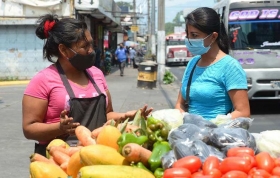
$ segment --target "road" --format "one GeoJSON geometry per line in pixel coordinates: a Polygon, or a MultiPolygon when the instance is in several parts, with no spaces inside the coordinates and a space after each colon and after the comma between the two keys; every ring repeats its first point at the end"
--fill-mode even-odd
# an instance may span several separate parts
{"type": "MultiPolygon", "coordinates": [[[[259,132],[267,130],[279,130],[280,126],[280,101],[250,101],[251,116],[254,120],[250,129],[248,130],[251,132],[259,132]]],[[[176,79],[175,83],[180,84],[185,68],[184,66],[172,66],[167,68],[175,75],[176,79]]]]}

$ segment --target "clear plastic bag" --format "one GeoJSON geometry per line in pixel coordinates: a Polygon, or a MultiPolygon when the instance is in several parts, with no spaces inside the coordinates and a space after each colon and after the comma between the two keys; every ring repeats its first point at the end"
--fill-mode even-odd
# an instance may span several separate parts
{"type": "Polygon", "coordinates": [[[160,120],[165,123],[166,127],[170,130],[174,129],[183,124],[183,114],[179,111],[181,110],[175,109],[161,109],[163,110],[158,110],[153,112],[151,115],[156,119],[160,120]]]}
{"type": "Polygon", "coordinates": [[[210,128],[217,128],[217,125],[211,122],[212,121],[205,120],[202,116],[194,114],[185,113],[183,119],[183,123],[186,124],[193,124],[201,128],[209,127],[210,128]]]}
{"type": "Polygon", "coordinates": [[[242,128],[248,130],[252,124],[252,123],[254,119],[249,118],[245,118],[241,117],[239,118],[233,119],[223,124],[219,125],[219,127],[224,128],[242,128]]]}
{"type": "Polygon", "coordinates": [[[215,128],[212,133],[209,143],[214,146],[226,153],[229,148],[236,147],[249,147],[256,151],[257,149],[255,139],[253,135],[246,130],[241,128],[215,128]]]}
{"type": "Polygon", "coordinates": [[[170,132],[168,137],[169,143],[171,146],[173,148],[176,142],[184,141],[188,141],[201,140],[206,143],[209,141],[210,137],[210,130],[201,129],[197,126],[193,124],[184,124],[175,129],[170,132]]]}
{"type": "Polygon", "coordinates": [[[187,146],[188,144],[181,142],[176,142],[173,147],[174,153],[177,160],[178,160],[184,157],[189,156],[194,154],[190,148],[190,147],[187,146]]]}
{"type": "Polygon", "coordinates": [[[177,161],[177,159],[175,157],[174,151],[172,150],[168,152],[161,158],[162,166],[164,170],[172,167],[173,163],[177,161]]]}

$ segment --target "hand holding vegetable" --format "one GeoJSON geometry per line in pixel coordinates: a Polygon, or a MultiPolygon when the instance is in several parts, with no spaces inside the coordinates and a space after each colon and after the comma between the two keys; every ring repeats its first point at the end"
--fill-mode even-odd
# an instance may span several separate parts
{"type": "Polygon", "coordinates": [[[60,124],[59,129],[64,133],[66,133],[70,135],[74,135],[75,133],[75,131],[76,127],[80,125],[79,123],[75,122],[74,124],[73,119],[74,118],[67,116],[68,112],[65,110],[63,110],[60,115],[60,124]]]}
{"type": "MultiPolygon", "coordinates": [[[[145,118],[147,118],[148,115],[152,112],[153,108],[151,108],[147,109],[148,106],[146,104],[144,107],[140,109],[141,111],[141,116],[145,118]]],[[[131,111],[127,111],[125,114],[125,118],[123,119],[131,118],[129,119],[133,119],[135,116],[138,110],[133,110],[131,111]]]]}

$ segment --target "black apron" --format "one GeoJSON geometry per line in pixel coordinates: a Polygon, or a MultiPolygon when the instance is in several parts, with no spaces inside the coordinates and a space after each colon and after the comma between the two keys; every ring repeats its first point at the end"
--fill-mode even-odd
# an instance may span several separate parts
{"type": "MultiPolygon", "coordinates": [[[[65,87],[70,98],[69,102],[70,106],[69,117],[73,117],[73,122],[78,122],[82,125],[87,127],[91,131],[95,129],[96,128],[103,126],[107,121],[106,112],[106,97],[100,90],[93,79],[88,73],[85,69],[85,72],[86,76],[87,76],[93,85],[96,90],[98,94],[98,96],[89,98],[76,98],[74,93],[61,66],[59,62],[57,62],[56,65],[57,69],[65,87]]],[[[76,135],[71,135],[73,136],[69,136],[64,139],[70,146],[74,146],[76,145],[78,141],[76,135]]],[[[40,154],[45,154],[46,150],[46,145],[35,144],[35,151],[36,153],[36,149],[40,154]],[[43,151],[40,147],[44,146],[43,151]]]]}

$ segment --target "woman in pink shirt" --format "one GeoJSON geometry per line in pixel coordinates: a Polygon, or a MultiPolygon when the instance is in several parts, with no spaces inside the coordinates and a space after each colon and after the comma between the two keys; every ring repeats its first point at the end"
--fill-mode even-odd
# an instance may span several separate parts
{"type": "MultiPolygon", "coordinates": [[[[52,140],[56,138],[61,138],[67,141],[71,145],[75,145],[77,141],[75,134],[75,128],[80,124],[85,126],[91,130],[101,126],[110,119],[119,120],[123,120],[127,118],[133,118],[137,110],[124,113],[118,113],[113,111],[111,98],[105,78],[102,72],[97,68],[93,66],[95,59],[95,52],[92,46],[93,40],[85,22],[71,18],[64,18],[59,21],[56,15],[47,14],[38,20],[39,24],[36,30],[36,35],[41,39],[46,40],[43,49],[44,57],[53,64],[44,69],[34,76],[25,90],[22,103],[23,119],[23,131],[26,138],[38,141],[35,145],[35,152],[45,155],[46,146],[52,140]]],[[[145,105],[142,109],[142,114],[148,115],[152,109],[148,109],[145,105]]]]}

